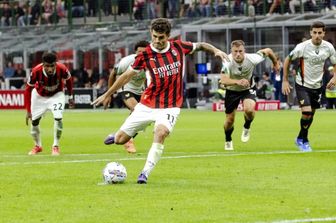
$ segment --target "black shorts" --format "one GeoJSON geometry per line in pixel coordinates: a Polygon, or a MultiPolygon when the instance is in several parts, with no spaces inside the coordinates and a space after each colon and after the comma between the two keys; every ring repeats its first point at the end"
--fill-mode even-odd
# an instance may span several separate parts
{"type": "Polygon", "coordinates": [[[256,93],[255,89],[248,89],[250,90],[240,91],[236,91],[226,90],[225,99],[225,113],[228,114],[232,113],[234,110],[238,108],[239,103],[245,99],[251,99],[255,101],[256,101],[256,93]]]}
{"type": "Polygon", "coordinates": [[[316,109],[321,107],[320,103],[322,91],[322,88],[317,89],[313,89],[309,88],[296,84],[295,85],[295,86],[297,97],[299,104],[300,107],[306,106],[310,106],[315,109],[316,109]]]}
{"type": "Polygon", "coordinates": [[[142,96],[129,91],[124,91],[119,93],[123,101],[124,101],[130,98],[135,98],[137,102],[139,102],[141,97],[142,96]]]}

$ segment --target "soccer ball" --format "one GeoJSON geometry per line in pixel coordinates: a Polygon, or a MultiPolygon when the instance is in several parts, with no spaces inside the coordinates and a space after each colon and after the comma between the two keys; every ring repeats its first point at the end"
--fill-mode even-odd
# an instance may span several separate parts
{"type": "Polygon", "coordinates": [[[124,182],[127,176],[127,172],[125,166],[124,167],[121,163],[115,162],[111,162],[107,164],[103,170],[103,179],[106,184],[112,184],[124,182]]]}

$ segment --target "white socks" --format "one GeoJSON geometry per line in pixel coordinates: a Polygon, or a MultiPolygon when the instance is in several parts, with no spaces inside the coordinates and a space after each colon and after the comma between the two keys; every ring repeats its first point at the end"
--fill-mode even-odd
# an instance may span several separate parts
{"type": "Polygon", "coordinates": [[[31,128],[31,134],[33,138],[33,140],[35,144],[36,145],[41,147],[42,146],[41,142],[40,131],[39,125],[35,126],[32,125],[31,128]]]}
{"type": "Polygon", "coordinates": [[[59,146],[59,141],[61,137],[63,128],[63,125],[62,120],[56,121],[58,120],[54,120],[54,141],[53,146],[59,146]]]}
{"type": "Polygon", "coordinates": [[[153,169],[160,159],[163,152],[164,147],[165,146],[159,143],[153,143],[149,151],[145,165],[143,169],[142,173],[146,175],[146,177],[148,177],[150,173],[153,169]]]}

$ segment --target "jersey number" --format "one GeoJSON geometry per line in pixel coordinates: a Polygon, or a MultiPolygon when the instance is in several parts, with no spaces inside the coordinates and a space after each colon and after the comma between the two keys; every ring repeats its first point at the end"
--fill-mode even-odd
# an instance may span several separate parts
{"type": "Polygon", "coordinates": [[[56,103],[58,104],[53,104],[54,109],[53,107],[54,112],[55,111],[60,110],[62,110],[62,103],[56,103]]]}
{"type": "Polygon", "coordinates": [[[172,126],[174,124],[176,120],[175,116],[171,115],[172,114],[167,114],[167,118],[168,120],[171,124],[172,126]]]}

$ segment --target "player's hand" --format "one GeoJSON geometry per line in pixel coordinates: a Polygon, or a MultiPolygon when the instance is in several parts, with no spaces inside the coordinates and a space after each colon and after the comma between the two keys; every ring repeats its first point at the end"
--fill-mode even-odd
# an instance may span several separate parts
{"type": "Polygon", "coordinates": [[[91,105],[97,106],[103,103],[106,98],[104,93],[103,95],[100,96],[91,103],[91,105]]]}
{"type": "Polygon", "coordinates": [[[284,95],[288,95],[293,87],[289,84],[289,82],[284,80],[282,83],[282,92],[284,95]]]}
{"type": "Polygon", "coordinates": [[[220,57],[223,62],[225,60],[229,62],[230,61],[228,55],[224,52],[220,50],[216,50],[214,53],[214,56],[219,57],[220,57]]]}
{"type": "Polygon", "coordinates": [[[106,98],[103,102],[103,106],[105,110],[106,109],[110,106],[111,101],[111,97],[106,98]]]}
{"type": "Polygon", "coordinates": [[[336,84],[336,79],[334,78],[332,78],[328,83],[326,87],[328,88],[326,89],[333,90],[335,88],[336,84]]]}
{"type": "Polygon", "coordinates": [[[240,80],[239,79],[237,83],[240,87],[241,86],[246,88],[250,86],[250,82],[246,79],[241,79],[240,80]]]}
{"type": "Polygon", "coordinates": [[[75,102],[73,98],[69,98],[68,102],[69,106],[69,109],[74,109],[75,107],[75,102]]]}
{"type": "Polygon", "coordinates": [[[28,127],[29,121],[30,120],[32,119],[32,116],[30,112],[27,112],[26,115],[26,124],[28,127]]]}

